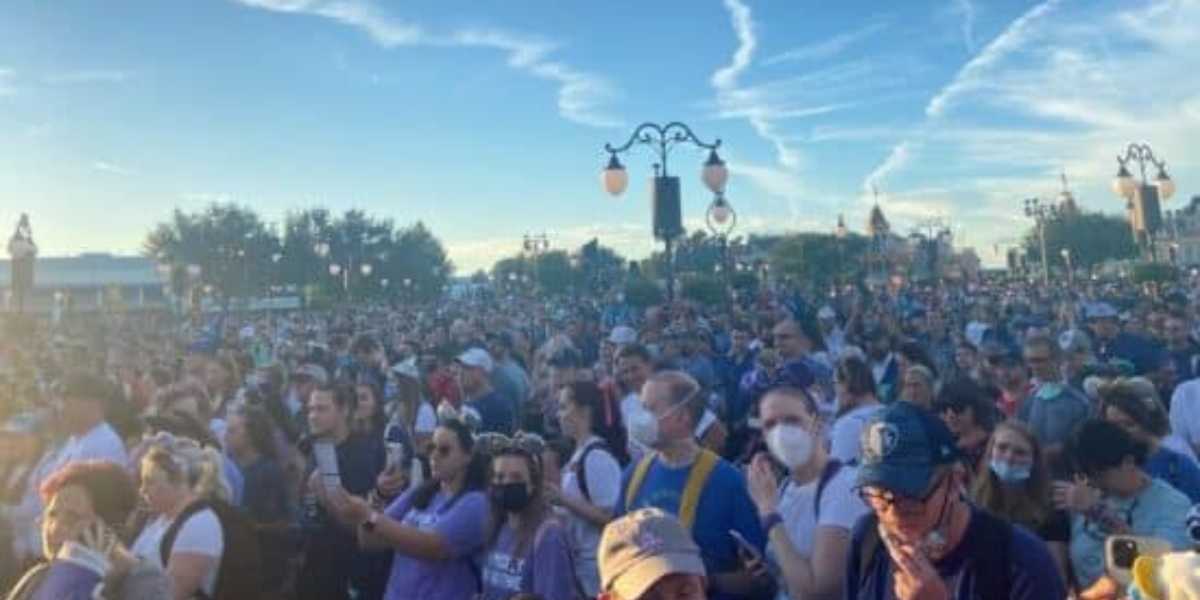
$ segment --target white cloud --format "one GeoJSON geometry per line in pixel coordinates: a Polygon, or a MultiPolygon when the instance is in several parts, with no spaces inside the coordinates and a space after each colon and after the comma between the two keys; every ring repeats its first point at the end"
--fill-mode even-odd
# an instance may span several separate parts
{"type": "MultiPolygon", "coordinates": [[[[1118,213],[1121,205],[1107,188],[1117,166],[1113,157],[1132,141],[1146,141],[1170,163],[1172,175],[1181,184],[1180,197],[1195,193],[1200,176],[1200,158],[1194,154],[1194,140],[1200,136],[1200,94],[1187,74],[1200,71],[1200,27],[1200,3],[1196,0],[1150,0],[1137,3],[1112,3],[1112,10],[1091,5],[1081,6],[1051,0],[1039,4],[1013,22],[930,99],[925,121],[903,138],[908,152],[893,151],[866,181],[886,175],[902,181],[937,181],[947,192],[915,198],[898,209],[912,214],[931,208],[931,201],[950,208],[949,215],[971,235],[973,243],[986,248],[1017,236],[1030,226],[1020,210],[1023,197],[1055,198],[1059,190],[1058,173],[1066,171],[1077,200],[1086,208],[1118,213]]],[[[884,202],[884,209],[891,218],[891,202],[884,202]]]]}
{"type": "Polygon", "coordinates": [[[716,71],[711,78],[712,85],[719,90],[727,91],[736,87],[738,77],[750,64],[757,42],[750,8],[740,0],[725,0],[724,5],[730,16],[733,28],[738,41],[738,46],[733,55],[730,64],[716,71]]]}
{"type": "Polygon", "coordinates": [[[126,70],[112,69],[86,69],[63,72],[48,75],[43,78],[44,82],[51,85],[96,84],[112,84],[126,82],[132,77],[132,73],[126,70]]]}
{"type": "Polygon", "coordinates": [[[566,119],[580,124],[597,127],[613,127],[622,125],[622,121],[608,112],[604,107],[618,97],[616,90],[607,80],[595,74],[579,70],[563,62],[551,60],[548,56],[557,48],[547,41],[517,33],[496,29],[471,29],[455,31],[446,34],[432,33],[417,25],[401,21],[386,14],[369,2],[348,0],[236,0],[246,6],[278,12],[319,16],[362,30],[382,47],[421,46],[459,48],[481,48],[501,51],[507,55],[506,64],[515,70],[558,85],[557,104],[560,115],[566,119]]]}
{"type": "Polygon", "coordinates": [[[784,62],[811,61],[828,59],[844,52],[850,47],[868,37],[882,31],[887,27],[887,23],[880,21],[875,21],[855,30],[838,34],[828,39],[791,49],[766,59],[761,63],[765,66],[769,66],[784,62]]]}
{"type": "Polygon", "coordinates": [[[882,180],[893,172],[906,166],[910,160],[914,143],[909,141],[904,141],[894,146],[882,163],[878,166],[864,179],[863,186],[864,192],[869,191],[879,186],[882,180]]]}
{"type": "Polygon", "coordinates": [[[949,103],[957,97],[978,88],[983,80],[988,69],[1026,44],[1036,32],[1036,25],[1059,4],[1061,0],[1046,0],[1028,11],[1013,22],[998,36],[989,43],[983,50],[964,65],[949,84],[930,100],[926,107],[926,115],[932,117],[941,116],[949,103]]]}
{"type": "Polygon", "coordinates": [[[124,166],[111,162],[100,160],[96,160],[91,165],[94,170],[113,175],[125,177],[126,176],[130,176],[134,174],[133,170],[124,166]]]}
{"type": "Polygon", "coordinates": [[[977,17],[977,9],[972,0],[953,0],[952,9],[962,19],[961,24],[961,30],[964,45],[969,52],[974,53],[977,47],[975,36],[975,25],[977,17]]]}

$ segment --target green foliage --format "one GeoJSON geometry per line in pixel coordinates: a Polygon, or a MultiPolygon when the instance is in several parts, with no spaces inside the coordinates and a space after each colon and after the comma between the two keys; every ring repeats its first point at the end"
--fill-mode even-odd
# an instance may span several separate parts
{"type": "Polygon", "coordinates": [[[212,285],[219,295],[226,297],[260,294],[275,286],[288,286],[305,295],[326,298],[384,298],[403,291],[410,297],[429,299],[439,295],[453,268],[439,240],[420,222],[398,230],[390,219],[380,219],[358,210],[349,210],[337,218],[324,208],[311,209],[287,214],[281,236],[267,227],[253,210],[233,205],[214,204],[196,214],[175,210],[171,220],[160,224],[151,231],[143,247],[146,255],[171,267],[172,284],[179,295],[192,285],[212,285]],[[349,277],[330,275],[330,264],[337,264],[349,272],[349,277]],[[188,264],[202,268],[198,281],[188,275],[188,264]],[[317,244],[328,244],[328,254],[323,257],[317,254],[317,244]]]}
{"type": "Polygon", "coordinates": [[[783,237],[773,244],[770,253],[770,264],[773,272],[780,276],[823,288],[839,281],[855,281],[861,274],[868,245],[866,237],[853,234],[840,241],[832,234],[800,233],[783,237]]]}
{"type": "MultiPolygon", "coordinates": [[[[1047,222],[1045,228],[1047,259],[1051,265],[1064,265],[1063,249],[1069,249],[1073,267],[1090,269],[1108,260],[1122,260],[1136,257],[1137,249],[1129,223],[1124,217],[1096,212],[1084,212],[1076,215],[1047,222]]],[[[1040,264],[1041,252],[1037,229],[1033,225],[1024,236],[1024,244],[1029,260],[1040,264]]]]}
{"type": "Polygon", "coordinates": [[[538,256],[534,262],[535,281],[540,288],[546,292],[553,295],[566,293],[574,284],[576,275],[569,256],[565,251],[558,250],[547,252],[538,256]]]}
{"type": "Polygon", "coordinates": [[[665,297],[664,290],[652,280],[642,277],[631,277],[626,283],[624,290],[626,302],[635,307],[640,308],[644,308],[662,303],[665,297]]]}
{"type": "Polygon", "coordinates": [[[712,306],[723,304],[728,297],[723,278],[715,275],[705,274],[687,274],[682,279],[681,294],[683,298],[707,305],[712,306]]]}
{"type": "Polygon", "coordinates": [[[1134,283],[1141,284],[1149,283],[1156,284],[1164,284],[1177,280],[1179,276],[1179,271],[1175,266],[1164,263],[1147,263],[1135,264],[1130,273],[1130,278],[1134,283]]]}
{"type": "Polygon", "coordinates": [[[740,271],[734,273],[731,278],[731,284],[734,289],[741,291],[755,290],[759,285],[759,280],[756,274],[748,271],[740,271]]]}

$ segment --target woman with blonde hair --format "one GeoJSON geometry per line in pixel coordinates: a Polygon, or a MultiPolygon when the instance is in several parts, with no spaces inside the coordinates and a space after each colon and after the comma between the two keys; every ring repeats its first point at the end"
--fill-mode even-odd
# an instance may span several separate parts
{"type": "Polygon", "coordinates": [[[979,507],[1014,524],[1022,526],[1039,536],[1047,545],[1063,580],[1067,582],[1068,546],[1070,538],[1070,523],[1068,514],[1053,507],[1051,476],[1043,457],[1041,445],[1029,426],[1019,421],[1009,420],[997,424],[990,438],[970,490],[971,496],[979,507]]]}
{"type": "Polygon", "coordinates": [[[216,448],[202,447],[191,439],[160,434],[150,441],[148,448],[139,465],[141,499],[152,514],[131,547],[135,555],[158,564],[172,580],[175,599],[182,600],[201,595],[212,597],[215,592],[221,557],[225,550],[225,541],[221,522],[213,509],[204,505],[197,509],[198,503],[212,501],[228,501],[231,489],[222,474],[222,456],[216,448]]]}

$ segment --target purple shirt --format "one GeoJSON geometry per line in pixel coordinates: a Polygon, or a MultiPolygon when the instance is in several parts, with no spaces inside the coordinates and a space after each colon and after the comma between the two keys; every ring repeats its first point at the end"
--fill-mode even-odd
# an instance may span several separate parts
{"type": "Polygon", "coordinates": [[[506,600],[516,593],[524,592],[536,594],[545,600],[576,600],[579,596],[565,530],[557,520],[550,519],[541,525],[530,548],[526,548],[521,556],[514,556],[517,543],[516,534],[507,522],[501,529],[495,543],[487,554],[483,566],[483,600],[506,600]]]}
{"type": "Polygon", "coordinates": [[[464,494],[451,503],[452,498],[439,491],[434,497],[427,508],[423,510],[411,507],[415,491],[409,491],[399,498],[385,511],[387,516],[408,526],[439,535],[447,546],[453,559],[442,561],[426,560],[395,552],[385,596],[387,600],[415,599],[424,600],[466,600],[478,593],[479,569],[474,557],[484,546],[489,516],[489,504],[483,492],[475,491],[464,494]]]}

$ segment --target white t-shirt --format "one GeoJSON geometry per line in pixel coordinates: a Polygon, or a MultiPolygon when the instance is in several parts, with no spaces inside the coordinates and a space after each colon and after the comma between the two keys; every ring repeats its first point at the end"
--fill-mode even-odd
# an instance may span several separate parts
{"type": "MultiPolygon", "coordinates": [[[[190,516],[179,530],[171,550],[171,555],[182,552],[212,557],[217,561],[203,579],[202,590],[211,597],[215,592],[215,586],[219,572],[219,561],[224,549],[223,531],[217,515],[210,509],[204,509],[190,516]]],[[[163,538],[171,523],[167,518],[159,516],[147,523],[135,541],[131,549],[134,555],[147,559],[161,568],[167,568],[161,561],[160,548],[163,538]]]]}
{"type": "MultiPolygon", "coordinates": [[[[602,531],[575,513],[567,511],[567,522],[575,568],[577,578],[589,597],[594,597],[599,593],[596,553],[602,531]]],[[[611,511],[617,505],[620,493],[622,472],[619,464],[610,452],[602,448],[596,448],[587,453],[587,461],[582,470],[586,474],[590,503],[611,511]]],[[[577,467],[587,447],[602,441],[597,437],[592,436],[580,444],[562,471],[561,486],[563,494],[571,497],[583,499],[584,495],[576,474],[577,467]]]]}
{"type": "MultiPolygon", "coordinates": [[[[806,557],[811,557],[813,551],[817,526],[844,529],[848,535],[859,518],[869,510],[854,490],[856,468],[843,464],[840,469],[827,483],[821,497],[819,523],[813,507],[820,476],[803,485],[797,485],[789,479],[785,481],[780,491],[778,511],[783,519],[783,526],[797,552],[806,557]]],[[[781,590],[776,600],[783,600],[789,597],[781,590]]],[[[771,552],[773,562],[777,560],[771,552]]]]}
{"type": "Polygon", "coordinates": [[[57,457],[56,468],[73,461],[82,460],[108,460],[123,466],[128,466],[128,457],[124,444],[119,436],[107,422],[102,422],[81,436],[73,436],[67,440],[57,457]]]}
{"type": "Polygon", "coordinates": [[[641,406],[639,395],[635,392],[631,392],[621,400],[620,408],[624,425],[625,424],[628,442],[627,449],[633,463],[638,461],[650,450],[643,445],[635,440],[628,429],[632,414],[641,406]]]}
{"type": "Polygon", "coordinates": [[[1183,383],[1177,386],[1172,396],[1169,418],[1172,433],[1180,438],[1194,449],[1200,447],[1200,377],[1183,383]]]}
{"type": "Polygon", "coordinates": [[[418,407],[413,429],[416,434],[432,434],[438,425],[437,416],[435,411],[429,402],[421,401],[418,407]]]}
{"type": "Polygon", "coordinates": [[[882,405],[876,404],[857,407],[837,418],[834,422],[830,433],[831,443],[830,453],[831,457],[845,464],[856,460],[859,456],[861,444],[860,437],[863,429],[877,411],[882,409],[882,405]]]}

